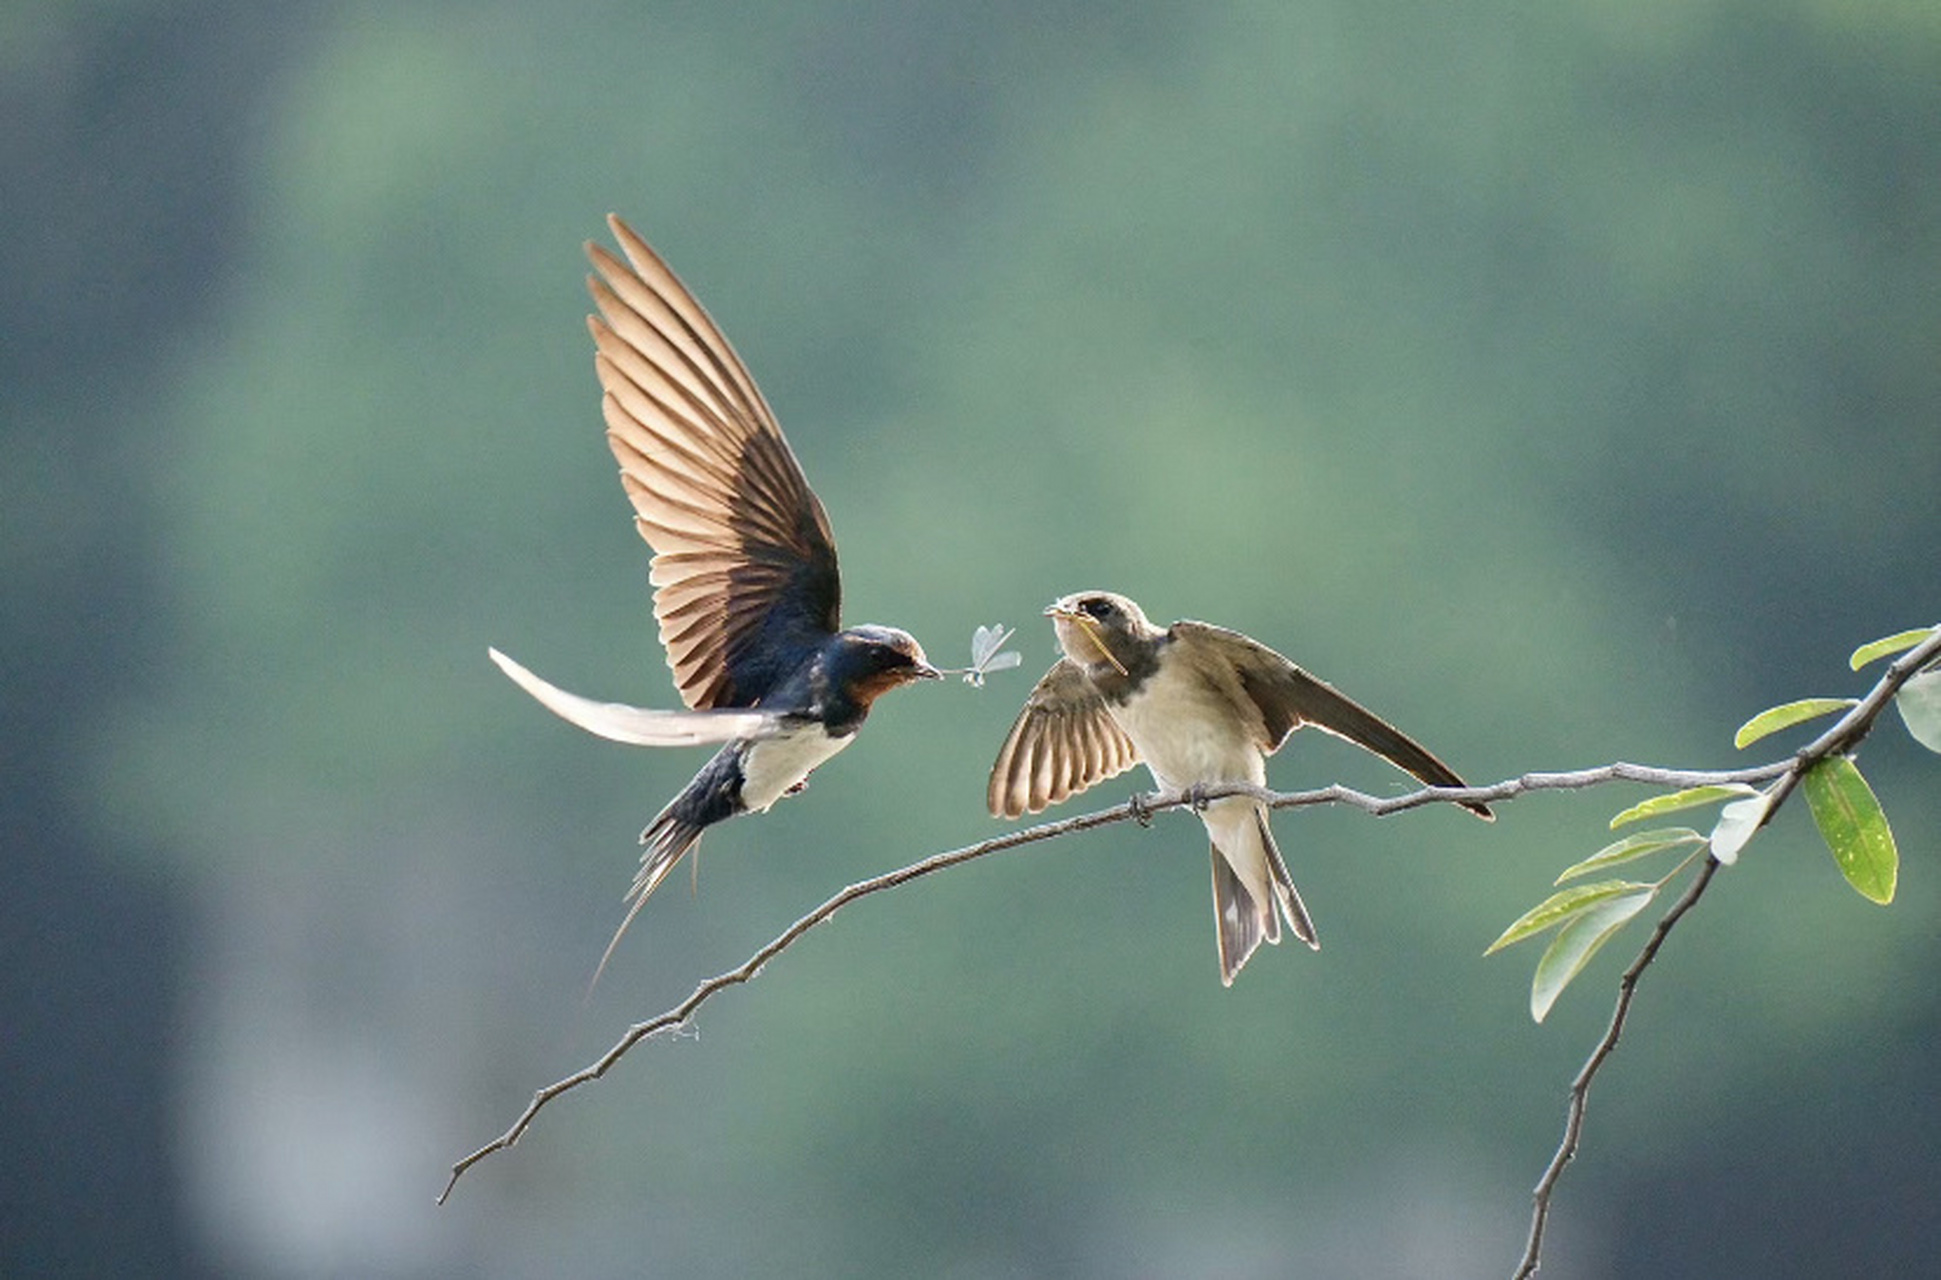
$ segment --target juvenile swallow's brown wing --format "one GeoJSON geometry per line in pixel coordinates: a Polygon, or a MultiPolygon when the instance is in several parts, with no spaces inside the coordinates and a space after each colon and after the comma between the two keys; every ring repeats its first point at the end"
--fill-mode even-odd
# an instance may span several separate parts
{"type": "Polygon", "coordinates": [[[1076,665],[1062,657],[1034,687],[997,756],[990,777],[986,800],[993,815],[1008,818],[1039,811],[1133,767],[1139,760],[1138,750],[1110,714],[1105,703],[1076,665]]]}
{"type": "MultiPolygon", "coordinates": [[[[1238,632],[1204,623],[1181,621],[1170,630],[1175,637],[1219,655],[1234,668],[1245,693],[1261,717],[1259,744],[1265,753],[1274,753],[1296,727],[1309,724],[1371,751],[1429,785],[1455,787],[1468,785],[1451,769],[1410,737],[1270,648],[1238,632]]],[[[1486,819],[1494,817],[1485,804],[1465,801],[1463,807],[1486,819]]]]}
{"type": "Polygon", "coordinates": [[[608,217],[627,262],[595,243],[586,247],[596,272],[587,282],[600,314],[589,317],[610,443],[641,534],[655,551],[650,574],[659,633],[683,701],[694,709],[750,706],[796,666],[805,647],[820,644],[839,629],[840,591],[835,545],[829,522],[768,406],[733,348],[666,264],[619,217],[608,217]]]}

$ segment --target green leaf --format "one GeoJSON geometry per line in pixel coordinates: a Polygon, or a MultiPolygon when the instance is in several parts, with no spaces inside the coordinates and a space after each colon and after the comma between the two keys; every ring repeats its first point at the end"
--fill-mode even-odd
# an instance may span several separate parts
{"type": "Polygon", "coordinates": [[[1770,798],[1765,792],[1755,796],[1730,802],[1721,807],[1720,816],[1708,838],[1711,854],[1724,866],[1734,865],[1741,850],[1764,822],[1770,798]]]}
{"type": "Polygon", "coordinates": [[[1856,671],[1881,658],[1902,652],[1921,643],[1934,634],[1936,628],[1929,627],[1909,630],[1871,642],[1858,648],[1850,657],[1851,670],[1856,671]]]}
{"type": "Polygon", "coordinates": [[[1564,989],[1617,930],[1643,910],[1655,897],[1655,888],[1640,885],[1634,891],[1607,900],[1577,915],[1553,940],[1538,963],[1533,977],[1530,1004],[1533,1020],[1540,1023],[1564,989]]]}
{"type": "Polygon", "coordinates": [[[1652,886],[1619,880],[1608,880],[1556,892],[1519,918],[1484,952],[1486,956],[1512,944],[1557,925],[1618,896],[1642,890],[1652,891],[1652,886]]]}
{"type": "Polygon", "coordinates": [[[1873,902],[1885,905],[1893,900],[1897,881],[1898,855],[1893,836],[1878,800],[1850,758],[1834,755],[1813,766],[1802,778],[1802,786],[1818,829],[1841,870],[1854,889],[1873,902]]]}
{"type": "Polygon", "coordinates": [[[1555,884],[1653,854],[1668,848],[1704,844],[1706,837],[1689,828],[1666,828],[1641,833],[1620,839],[1567,869],[1556,878],[1555,884]]]}
{"type": "Polygon", "coordinates": [[[1850,698],[1808,698],[1769,708],[1750,719],[1737,730],[1734,739],[1734,747],[1741,749],[1764,737],[1797,724],[1858,705],[1858,700],[1850,698]]]}
{"type": "Polygon", "coordinates": [[[1626,809],[1613,818],[1609,824],[1612,829],[1646,818],[1690,808],[1702,806],[1733,797],[1758,794],[1753,787],[1745,784],[1733,783],[1706,785],[1657,796],[1626,809]]]}
{"type": "Polygon", "coordinates": [[[1932,751],[1941,752],[1941,670],[1923,672],[1910,678],[1896,696],[1896,702],[1905,725],[1910,733],[1919,743],[1932,751]]]}

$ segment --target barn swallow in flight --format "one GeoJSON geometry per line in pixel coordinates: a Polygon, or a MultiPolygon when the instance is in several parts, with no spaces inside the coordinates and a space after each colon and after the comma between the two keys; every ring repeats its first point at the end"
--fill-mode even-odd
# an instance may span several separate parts
{"type": "Polygon", "coordinates": [[[599,314],[588,317],[608,439],[640,533],[654,551],[650,572],[660,639],[686,710],[653,710],[588,700],[558,689],[494,649],[491,658],[521,687],[567,721],[615,742],[654,746],[726,743],[644,830],[642,862],[628,895],[629,908],[600,966],[650,895],[709,826],[739,814],[764,811],[804,786],[811,771],[851,743],[877,696],[906,683],[941,677],[912,635],[876,624],[841,629],[837,556],[831,526],[772,412],[730,344],[666,264],[617,215],[608,222],[627,260],[592,242],[585,247],[596,273],[587,282],[599,314]]]}
{"type": "MultiPolygon", "coordinates": [[[[1160,789],[1182,791],[1223,783],[1265,784],[1265,759],[1303,725],[1312,725],[1363,747],[1433,786],[1464,787],[1456,773],[1407,736],[1273,650],[1236,631],[1185,619],[1163,630],[1150,623],[1137,604],[1122,595],[1095,591],[1068,595],[1048,607],[1063,655],[1033,689],[993,764],[987,799],[992,814],[1011,819],[1063,800],[1144,761],[1160,789]]],[[[1215,799],[1199,809],[1212,843],[1212,878],[1221,977],[1228,986],[1261,942],[1280,942],[1280,915],[1297,938],[1318,950],[1313,924],[1270,832],[1267,807],[1246,795],[1215,799]]],[[[1494,816],[1481,802],[1462,805],[1487,820],[1494,816]]]]}

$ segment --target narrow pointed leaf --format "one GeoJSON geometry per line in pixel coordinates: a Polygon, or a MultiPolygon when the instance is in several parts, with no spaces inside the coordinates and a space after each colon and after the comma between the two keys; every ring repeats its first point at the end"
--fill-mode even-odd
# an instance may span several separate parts
{"type": "Polygon", "coordinates": [[[1765,821],[1770,796],[1762,793],[1752,797],[1730,802],[1722,806],[1719,818],[1708,838],[1712,855],[1722,864],[1728,866],[1735,864],[1740,851],[1765,821]]]}
{"type": "Polygon", "coordinates": [[[1768,735],[1806,721],[1851,708],[1859,703],[1857,699],[1845,698],[1808,698],[1769,708],[1753,717],[1738,729],[1734,738],[1735,747],[1741,749],[1768,735]]]}
{"type": "Polygon", "coordinates": [[[1567,869],[1556,878],[1556,884],[1656,853],[1666,849],[1705,843],[1706,837],[1689,828],[1664,828],[1641,833],[1620,839],[1567,869]]]}
{"type": "Polygon", "coordinates": [[[1935,752],[1941,752],[1941,670],[1925,671],[1910,678],[1896,696],[1896,702],[1905,725],[1912,736],[1922,745],[1935,752]]]}
{"type": "Polygon", "coordinates": [[[1649,886],[1639,886],[1633,891],[1601,903],[1577,915],[1555,937],[1538,963],[1532,982],[1530,1005],[1533,1020],[1540,1023],[1564,989],[1613,935],[1652,901],[1656,890],[1649,886]]]}
{"type": "Polygon", "coordinates": [[[1871,642],[1858,648],[1850,657],[1850,668],[1856,671],[1877,660],[1912,648],[1926,640],[1934,634],[1935,628],[1929,627],[1909,630],[1871,642]]]}
{"type": "Polygon", "coordinates": [[[1846,879],[1862,896],[1882,905],[1892,902],[1897,886],[1898,854],[1891,830],[1875,796],[1851,759],[1840,755],[1824,759],[1803,776],[1801,785],[1819,831],[1846,879]]]}
{"type": "Polygon", "coordinates": [[[1611,829],[1650,817],[1710,804],[1722,800],[1757,794],[1753,787],[1739,783],[1706,785],[1657,796],[1626,809],[1614,817],[1609,824],[1611,829]]]}
{"type": "Polygon", "coordinates": [[[1650,891],[1651,886],[1623,880],[1608,880],[1566,889],[1553,894],[1514,922],[1483,954],[1487,955],[1555,926],[1616,897],[1642,890],[1650,891]]]}

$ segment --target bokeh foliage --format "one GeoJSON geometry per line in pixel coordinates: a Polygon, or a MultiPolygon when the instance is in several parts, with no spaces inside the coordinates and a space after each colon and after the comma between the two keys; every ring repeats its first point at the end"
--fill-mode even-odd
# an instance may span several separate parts
{"type": "MultiPolygon", "coordinates": [[[[529,1095],[852,879],[988,834],[982,773],[1052,643],[1035,614],[1053,595],[1095,585],[1253,633],[1398,721],[1476,781],[1619,758],[1713,766],[1731,724],[1823,677],[1856,642],[1932,616],[1941,485],[1941,19],[1928,4],[1571,4],[1373,4],[314,5],[254,23],[282,53],[259,107],[238,120],[236,202],[197,319],[69,397],[20,373],[25,469],[7,476],[9,590],[54,591],[62,543],[98,544],[122,513],[153,604],[101,622],[137,636],[140,687],[75,702],[75,794],[103,845],[196,903],[175,1052],[190,1214],[239,1269],[717,1274],[1241,1274],[1307,1263],[1319,1274],[1488,1275],[1507,1269],[1564,1082],[1602,1016],[1595,965],[1540,1032],[1526,1023],[1522,972],[1476,959],[1540,876],[1595,840],[1611,797],[1523,799],[1491,830],[1452,813],[1285,815],[1278,824],[1326,949],[1260,956],[1230,993],[1215,981],[1201,834],[1183,817],[996,858],[860,907],[705,1017],[700,1041],[649,1046],[429,1214],[443,1164],[497,1130],[529,1095]],[[750,363],[834,518],[851,619],[896,622],[953,662],[978,622],[1021,624],[1024,671],[897,696],[802,799],[708,837],[695,895],[671,884],[643,915],[590,1006],[574,1007],[630,876],[633,833],[702,758],[601,745],[544,717],[484,661],[492,642],[589,695],[668,702],[637,539],[599,433],[577,242],[625,214],[683,274],[750,363]],[[102,438],[85,473],[43,443],[78,402],[102,438]]],[[[1804,819],[1761,841],[1662,961],[1552,1249],[1563,1276],[1739,1269],[1785,1217],[1831,1212],[1791,1156],[1837,1144],[1840,1171],[1905,1177],[1894,1135],[1933,1130],[1934,1115],[1850,1117],[1836,1139],[1765,1149],[1775,1117],[1828,1112],[1830,1057],[1874,1041],[1891,1082],[1935,1019],[1931,767],[1903,742],[1867,763],[1904,843],[1899,902],[1883,914],[1842,890],[1804,819]],[[1716,1160],[1733,1133],[1768,1207],[1678,1243],[1680,1173],[1716,1160]]],[[[1298,741],[1273,764],[1277,785],[1404,783],[1329,743],[1298,741]]],[[[40,21],[157,31],[169,6],[125,4],[40,21]]],[[[76,293],[144,287],[77,254],[76,293]]],[[[155,75],[215,75],[187,41],[155,75]]],[[[1908,1221],[1868,1257],[1937,1243],[1908,1221]]]]}

